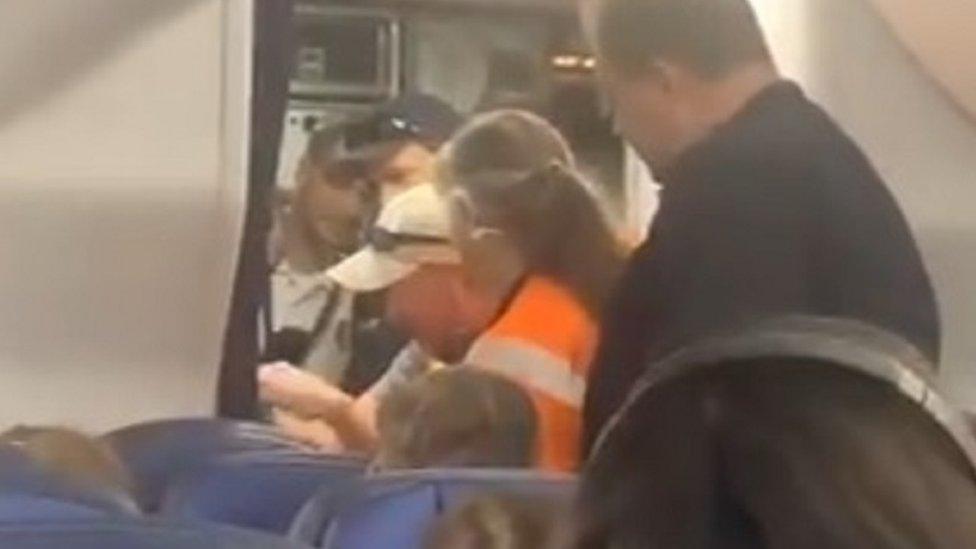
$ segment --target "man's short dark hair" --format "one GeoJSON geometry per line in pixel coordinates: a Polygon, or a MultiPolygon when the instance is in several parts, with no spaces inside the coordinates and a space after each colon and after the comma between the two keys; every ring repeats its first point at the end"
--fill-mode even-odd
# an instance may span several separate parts
{"type": "Polygon", "coordinates": [[[647,68],[653,59],[664,58],[680,63],[703,77],[718,78],[743,65],[758,61],[769,61],[771,56],[755,14],[748,0],[596,0],[600,3],[598,29],[599,47],[607,61],[616,69],[635,74],[647,68]]]}

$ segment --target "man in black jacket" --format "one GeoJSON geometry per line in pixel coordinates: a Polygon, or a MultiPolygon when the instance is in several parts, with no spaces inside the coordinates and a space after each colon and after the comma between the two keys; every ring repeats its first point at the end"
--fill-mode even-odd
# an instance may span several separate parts
{"type": "Polygon", "coordinates": [[[616,109],[617,126],[648,164],[663,187],[660,210],[648,239],[635,254],[606,319],[586,402],[584,438],[588,447],[611,414],[619,407],[644,365],[703,335],[779,314],[806,314],[851,318],[883,327],[914,343],[936,364],[940,346],[939,320],[933,289],[908,225],[891,193],[856,144],[794,84],[780,78],[748,0],[582,0],[583,20],[597,47],[603,83],[616,109]]]}

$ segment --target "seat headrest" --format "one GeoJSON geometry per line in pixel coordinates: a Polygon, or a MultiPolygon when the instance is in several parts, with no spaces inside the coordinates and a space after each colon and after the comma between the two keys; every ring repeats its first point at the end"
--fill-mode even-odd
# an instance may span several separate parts
{"type": "Polygon", "coordinates": [[[254,452],[223,457],[192,473],[179,478],[168,489],[161,505],[161,513],[166,516],[222,523],[282,534],[286,534],[303,505],[321,490],[337,489],[365,473],[366,464],[363,460],[349,457],[319,455],[305,452],[278,451],[274,452],[254,452]]]}
{"type": "Polygon", "coordinates": [[[202,549],[223,548],[246,549],[302,549],[302,546],[282,538],[249,531],[203,524],[165,524],[143,520],[124,521],[104,519],[96,520],[65,522],[37,522],[22,524],[0,524],[0,546],[22,549],[48,549],[54,547],[70,547],[76,549],[202,549]]]}
{"type": "Polygon", "coordinates": [[[300,452],[306,450],[302,446],[281,436],[270,426],[254,423],[219,419],[202,418],[158,421],[131,426],[108,434],[104,438],[116,451],[132,472],[136,485],[136,498],[141,507],[148,512],[157,511],[164,492],[171,479],[194,471],[223,456],[252,452],[300,452]]]}
{"type": "Polygon", "coordinates": [[[635,404],[672,380],[701,370],[732,362],[771,359],[795,359],[816,361],[853,371],[872,378],[893,388],[926,411],[954,440],[976,470],[976,440],[965,419],[939,392],[932,376],[934,369],[921,352],[905,340],[881,329],[858,321],[844,319],[804,316],[784,316],[705,339],[650,365],[630,393],[627,400],[605,427],[594,448],[591,459],[597,457],[615,430],[635,404]]]}
{"type": "Polygon", "coordinates": [[[510,470],[469,470],[429,470],[394,472],[368,477],[350,485],[344,491],[321,494],[309,502],[296,520],[291,533],[292,538],[310,545],[339,549],[351,548],[364,549],[394,547],[407,549],[420,548],[429,527],[440,515],[479,496],[494,495],[521,496],[549,499],[555,502],[568,502],[575,490],[576,480],[574,476],[542,474],[532,471],[510,470]]]}
{"type": "MultiPolygon", "coordinates": [[[[0,443],[0,490],[5,502],[2,508],[11,511],[17,508],[16,500],[22,504],[22,512],[32,509],[31,514],[42,508],[53,514],[62,513],[73,515],[78,513],[89,514],[81,510],[87,510],[99,514],[111,514],[127,516],[136,516],[140,514],[137,505],[128,495],[109,489],[93,486],[85,486],[69,482],[36,466],[26,454],[13,446],[0,443]]],[[[21,514],[14,516],[5,516],[0,513],[0,521],[16,520],[21,514]]]]}

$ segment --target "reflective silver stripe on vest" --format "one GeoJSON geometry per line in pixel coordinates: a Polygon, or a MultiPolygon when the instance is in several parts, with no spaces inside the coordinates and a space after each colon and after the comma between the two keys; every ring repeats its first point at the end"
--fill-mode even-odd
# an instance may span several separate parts
{"type": "Polygon", "coordinates": [[[502,376],[525,385],[563,403],[575,408],[582,407],[586,386],[585,379],[573,372],[570,362],[543,348],[512,338],[484,337],[475,342],[468,354],[466,362],[471,365],[502,376]]]}

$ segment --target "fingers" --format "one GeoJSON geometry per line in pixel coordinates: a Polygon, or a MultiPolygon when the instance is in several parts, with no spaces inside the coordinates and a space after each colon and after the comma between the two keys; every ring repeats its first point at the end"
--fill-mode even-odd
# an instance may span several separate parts
{"type": "Polygon", "coordinates": [[[310,446],[319,451],[330,453],[339,453],[344,449],[337,434],[324,421],[302,418],[281,409],[275,409],[272,413],[272,418],[279,431],[287,437],[300,443],[310,446]]]}

